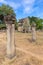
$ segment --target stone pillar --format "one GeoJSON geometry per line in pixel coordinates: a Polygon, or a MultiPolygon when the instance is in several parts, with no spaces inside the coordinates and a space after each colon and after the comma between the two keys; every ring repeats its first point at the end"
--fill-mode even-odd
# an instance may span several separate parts
{"type": "Polygon", "coordinates": [[[15,35],[14,36],[15,31],[14,24],[12,24],[11,35],[11,52],[12,52],[11,56],[14,57],[15,55],[15,50],[16,52],[15,45],[15,37],[14,39],[15,35]]]}
{"type": "Polygon", "coordinates": [[[34,23],[32,26],[32,41],[36,41],[36,25],[34,23]]]}
{"type": "Polygon", "coordinates": [[[14,43],[15,45],[14,38],[14,24],[6,24],[7,28],[7,53],[6,51],[7,55],[8,58],[13,58],[15,55],[15,47],[14,43]]]}
{"type": "Polygon", "coordinates": [[[31,26],[29,24],[28,31],[29,32],[31,32],[31,26]]]}

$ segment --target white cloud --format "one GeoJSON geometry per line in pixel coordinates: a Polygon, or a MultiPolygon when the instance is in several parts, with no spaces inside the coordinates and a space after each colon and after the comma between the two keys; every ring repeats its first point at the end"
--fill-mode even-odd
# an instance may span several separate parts
{"type": "Polygon", "coordinates": [[[0,0],[0,2],[3,2],[5,0],[0,0]]]}
{"type": "Polygon", "coordinates": [[[8,4],[15,9],[17,9],[21,6],[20,5],[19,3],[11,2],[8,4]]]}
{"type": "Polygon", "coordinates": [[[1,3],[7,4],[7,1],[3,0],[0,0],[0,4],[1,3]]]}
{"type": "Polygon", "coordinates": [[[18,3],[12,2],[5,0],[0,0],[0,4],[1,3],[9,5],[15,9],[15,10],[19,8],[20,6],[20,4],[18,3]]]}
{"type": "Polygon", "coordinates": [[[23,2],[26,6],[26,4],[30,4],[34,3],[35,0],[23,0],[23,2]]]}
{"type": "Polygon", "coordinates": [[[23,0],[22,4],[23,6],[23,10],[24,8],[23,13],[26,14],[31,13],[33,11],[33,7],[35,0],[23,0]]]}
{"type": "Polygon", "coordinates": [[[25,10],[23,11],[25,15],[26,12],[26,14],[30,13],[31,7],[27,7],[23,9],[25,10]]]}

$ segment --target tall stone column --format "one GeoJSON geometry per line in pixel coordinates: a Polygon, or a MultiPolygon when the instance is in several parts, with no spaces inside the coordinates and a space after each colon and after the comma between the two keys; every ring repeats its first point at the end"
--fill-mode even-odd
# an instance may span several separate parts
{"type": "Polygon", "coordinates": [[[11,35],[11,56],[14,57],[15,55],[15,50],[16,52],[15,45],[15,37],[14,39],[15,35],[15,28],[14,24],[12,24],[11,35]]]}
{"type": "Polygon", "coordinates": [[[29,32],[31,32],[31,26],[29,24],[28,31],[29,32]]]}
{"type": "Polygon", "coordinates": [[[7,55],[8,58],[13,58],[15,55],[15,47],[14,43],[15,45],[14,38],[14,24],[6,24],[7,28],[7,53],[6,51],[7,55]]]}
{"type": "Polygon", "coordinates": [[[36,26],[34,22],[32,25],[32,41],[36,41],[36,26]]]}

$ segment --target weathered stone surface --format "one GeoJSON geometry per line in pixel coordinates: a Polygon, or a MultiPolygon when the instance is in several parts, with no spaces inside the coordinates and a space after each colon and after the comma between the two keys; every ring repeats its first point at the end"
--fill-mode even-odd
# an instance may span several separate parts
{"type": "Polygon", "coordinates": [[[25,17],[27,18],[20,19],[18,25],[18,31],[20,27],[21,30],[19,31],[21,32],[22,29],[22,32],[30,32],[31,27],[30,26],[30,22],[28,17],[25,17]]]}
{"type": "Polygon", "coordinates": [[[5,15],[4,18],[5,23],[8,24],[14,24],[16,19],[15,16],[11,15],[5,15]]]}
{"type": "Polygon", "coordinates": [[[14,24],[6,24],[7,28],[7,51],[6,51],[8,59],[9,58],[13,58],[15,55],[15,45],[13,44],[15,44],[14,40],[15,42],[14,37],[14,24]]]}
{"type": "Polygon", "coordinates": [[[36,24],[34,23],[32,23],[32,41],[36,41],[36,24]]]}

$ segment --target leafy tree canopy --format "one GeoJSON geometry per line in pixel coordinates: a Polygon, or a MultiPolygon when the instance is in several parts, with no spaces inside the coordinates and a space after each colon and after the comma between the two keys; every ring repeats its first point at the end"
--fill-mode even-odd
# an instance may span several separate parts
{"type": "Polygon", "coordinates": [[[8,5],[2,4],[2,6],[0,6],[0,14],[5,14],[3,15],[11,14],[15,15],[13,8],[8,5]]]}
{"type": "Polygon", "coordinates": [[[43,19],[36,17],[33,16],[31,17],[28,16],[28,17],[30,20],[30,25],[32,25],[33,21],[36,25],[36,29],[43,29],[43,19]]]}
{"type": "Polygon", "coordinates": [[[8,5],[2,4],[0,7],[0,28],[5,26],[5,22],[3,20],[4,16],[10,14],[8,15],[13,15],[16,19],[16,15],[13,9],[13,8],[8,5]],[[3,23],[3,24],[2,25],[2,23],[3,23]]]}

